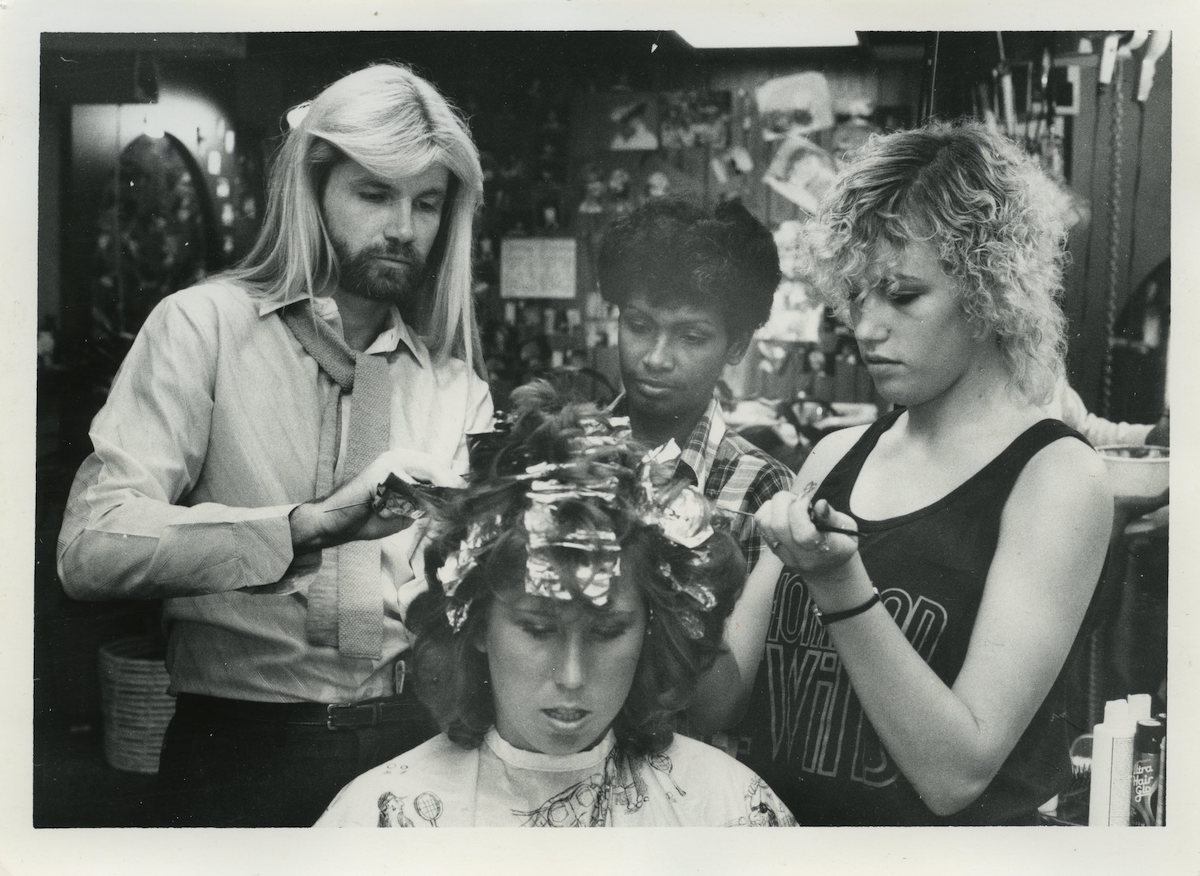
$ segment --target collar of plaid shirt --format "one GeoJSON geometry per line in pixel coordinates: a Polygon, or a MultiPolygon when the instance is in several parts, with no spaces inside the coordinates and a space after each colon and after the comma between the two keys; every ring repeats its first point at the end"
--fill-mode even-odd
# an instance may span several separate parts
{"type": "MultiPolygon", "coordinates": [[[[696,423],[683,447],[677,466],[677,474],[686,476],[701,489],[706,497],[719,507],[753,513],[776,492],[789,487],[793,475],[783,464],[760,452],[727,427],[715,394],[704,413],[696,423]]],[[[761,540],[751,520],[739,518],[731,522],[731,531],[737,539],[750,567],[756,562],[761,548],[761,540]]],[[[620,416],[628,414],[626,397],[623,393],[610,406],[609,413],[620,416]]]]}
{"type": "MultiPolygon", "coordinates": [[[[719,449],[727,430],[718,399],[714,396],[691,431],[687,440],[681,448],[681,453],[677,465],[677,474],[686,474],[693,484],[704,489],[710,474],[719,449]]],[[[627,394],[621,393],[608,409],[609,414],[615,416],[628,416],[627,394]]],[[[708,496],[711,500],[717,497],[708,496]]]]}

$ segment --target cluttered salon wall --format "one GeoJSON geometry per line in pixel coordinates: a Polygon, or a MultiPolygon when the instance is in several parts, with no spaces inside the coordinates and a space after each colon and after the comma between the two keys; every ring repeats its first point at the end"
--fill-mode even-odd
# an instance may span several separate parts
{"type": "MultiPolygon", "coordinates": [[[[1100,63],[1079,64],[1079,109],[1070,156],[1072,189],[1089,207],[1083,221],[1072,228],[1065,308],[1071,327],[1069,366],[1071,380],[1090,407],[1114,419],[1154,423],[1166,406],[1166,357],[1170,323],[1172,51],[1169,45],[1154,65],[1145,65],[1145,47],[1115,60],[1111,78],[1102,84],[1100,63]]],[[[1099,44],[1092,57],[1100,58],[1099,44]]]]}
{"type": "MultiPolygon", "coordinates": [[[[381,59],[401,59],[438,83],[468,117],[485,167],[485,201],[476,230],[478,309],[497,394],[535,374],[564,366],[592,368],[599,390],[615,383],[612,315],[595,296],[594,258],[604,224],[648,197],[677,193],[708,201],[737,196],[772,229],[804,215],[831,177],[838,151],[875,128],[913,122],[921,72],[921,53],[885,58],[872,46],[838,50],[696,51],[671,33],[605,32],[114,35],[51,35],[44,81],[62,127],[62,212],[62,236],[44,232],[39,256],[49,265],[39,299],[48,320],[58,319],[60,356],[82,352],[99,328],[120,339],[136,331],[139,316],[160,294],[229,263],[257,227],[262,170],[279,141],[287,111],[347,70],[381,59]],[[164,211],[168,227],[148,226],[157,252],[189,254],[188,259],[157,258],[134,279],[98,264],[106,245],[117,259],[126,253],[101,219],[132,218],[143,198],[130,198],[127,182],[151,158],[161,171],[138,179],[164,182],[198,209],[164,211]],[[140,76],[156,94],[116,94],[140,76]],[[169,112],[183,98],[193,101],[189,115],[169,112]],[[239,172],[252,164],[254,180],[239,172]]],[[[123,258],[120,266],[134,269],[137,259],[123,258]]],[[[133,189],[149,197],[150,184],[133,189]]]]}
{"type": "Polygon", "coordinates": [[[573,306],[582,306],[580,353],[590,365],[615,377],[615,315],[598,297],[594,267],[605,224],[646,200],[677,194],[710,203],[737,197],[778,236],[786,278],[769,323],[761,330],[745,362],[725,376],[734,395],[781,397],[808,383],[823,401],[868,401],[874,396],[868,380],[857,365],[852,342],[824,317],[801,278],[791,275],[788,255],[799,222],[812,212],[837,171],[841,156],[874,132],[904,127],[914,122],[921,83],[920,51],[885,61],[866,53],[806,55],[802,52],[710,59],[702,66],[684,64],[662,70],[649,89],[624,84],[574,98],[571,115],[570,188],[575,198],[573,227],[578,255],[578,299],[573,306]]]}
{"type": "Polygon", "coordinates": [[[1169,332],[1172,52],[1170,31],[1015,32],[937,34],[937,70],[949,72],[937,76],[935,114],[950,119],[965,115],[991,120],[1038,157],[1047,171],[1062,182],[1071,222],[1063,304],[1069,327],[1068,378],[1091,410],[1117,420],[1155,422],[1166,406],[1166,351],[1169,332]]]}

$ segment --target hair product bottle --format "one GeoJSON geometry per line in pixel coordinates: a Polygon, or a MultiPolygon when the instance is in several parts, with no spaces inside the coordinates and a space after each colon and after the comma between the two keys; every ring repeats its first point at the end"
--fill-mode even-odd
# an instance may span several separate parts
{"type": "Polygon", "coordinates": [[[1134,754],[1132,766],[1132,791],[1130,815],[1130,824],[1134,826],[1153,826],[1157,823],[1158,793],[1161,776],[1161,749],[1164,728],[1160,721],[1153,719],[1142,719],[1137,722],[1134,745],[1134,754]]]}
{"type": "Polygon", "coordinates": [[[1094,730],[1091,781],[1089,797],[1089,826],[1125,826],[1129,825],[1134,741],[1136,723],[1129,715],[1128,703],[1124,699],[1107,701],[1103,721],[1094,730]]]}

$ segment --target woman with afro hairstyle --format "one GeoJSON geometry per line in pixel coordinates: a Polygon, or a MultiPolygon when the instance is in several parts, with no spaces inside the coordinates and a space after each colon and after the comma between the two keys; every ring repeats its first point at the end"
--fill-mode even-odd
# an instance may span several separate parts
{"type": "Polygon", "coordinates": [[[678,476],[691,480],[713,504],[744,513],[732,529],[750,569],[761,554],[761,537],[750,516],[772,495],[787,488],[794,472],[727,427],[715,391],[725,369],[742,361],[755,330],[767,321],[781,276],[774,236],[738,201],[725,202],[711,209],[685,200],[665,198],[651,201],[613,223],[606,231],[599,261],[598,279],[603,298],[620,309],[618,347],[623,393],[612,410],[628,417],[634,437],[651,447],[674,441],[680,450],[676,465],[678,476]]]}

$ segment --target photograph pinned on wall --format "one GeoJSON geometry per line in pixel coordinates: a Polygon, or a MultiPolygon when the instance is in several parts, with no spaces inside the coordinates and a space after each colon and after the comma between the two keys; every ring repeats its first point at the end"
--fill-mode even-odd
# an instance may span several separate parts
{"type": "Polygon", "coordinates": [[[661,96],[660,136],[662,149],[675,150],[696,147],[723,149],[729,145],[732,98],[730,91],[692,91],[665,92],[661,96]]]}
{"type": "Polygon", "coordinates": [[[756,89],[755,97],[764,141],[776,141],[791,136],[808,136],[817,131],[832,128],[834,123],[833,104],[829,84],[824,74],[812,70],[768,80],[756,89]]]}
{"type": "Polygon", "coordinates": [[[782,277],[774,299],[768,321],[754,333],[755,340],[816,345],[821,339],[821,330],[825,314],[825,308],[816,291],[803,275],[803,224],[796,220],[786,220],[780,223],[773,234],[779,254],[782,277]]]}
{"type": "Polygon", "coordinates": [[[722,199],[743,196],[756,165],[748,149],[742,146],[734,146],[714,155],[709,161],[709,173],[718,197],[722,199]]]}
{"type": "Polygon", "coordinates": [[[658,132],[658,100],[656,94],[631,92],[612,95],[606,103],[606,144],[608,149],[615,151],[656,151],[660,144],[658,132]]]}
{"type": "Polygon", "coordinates": [[[821,197],[831,184],[836,173],[836,160],[814,140],[819,133],[833,128],[835,119],[829,83],[824,74],[812,70],[768,80],[757,89],[755,96],[764,141],[776,143],[775,150],[762,181],[778,194],[808,213],[814,213],[821,197]]]}
{"type": "Polygon", "coordinates": [[[837,163],[830,153],[802,134],[791,132],[779,143],[762,181],[774,191],[809,214],[815,214],[822,197],[836,179],[837,163]]]}

